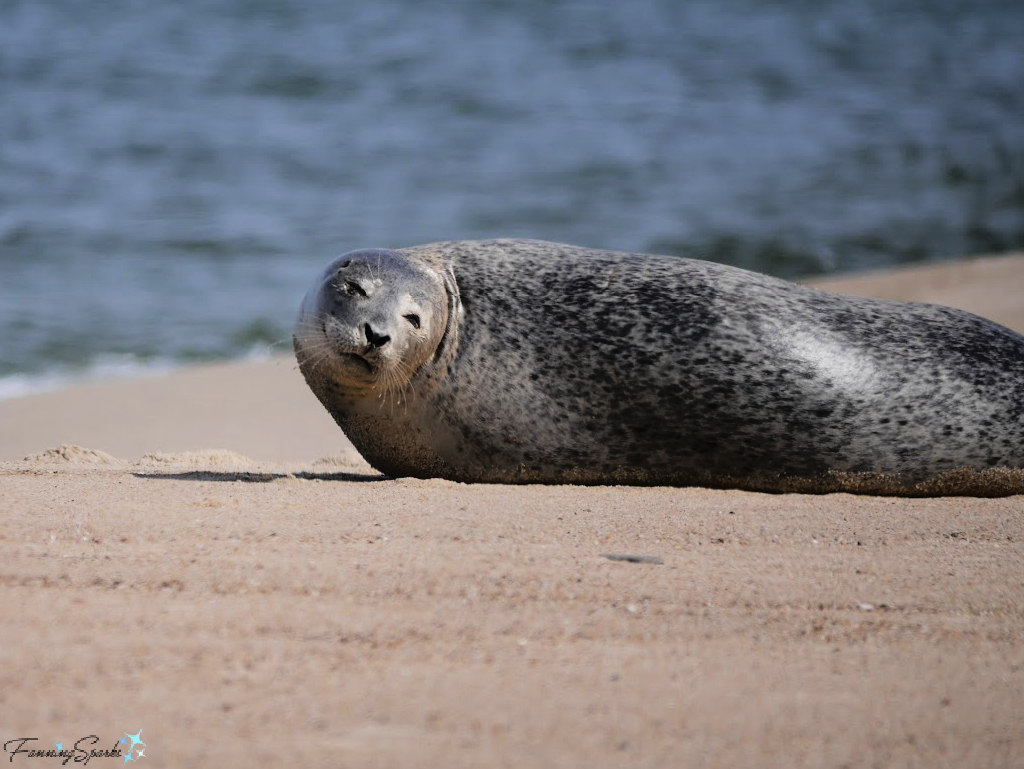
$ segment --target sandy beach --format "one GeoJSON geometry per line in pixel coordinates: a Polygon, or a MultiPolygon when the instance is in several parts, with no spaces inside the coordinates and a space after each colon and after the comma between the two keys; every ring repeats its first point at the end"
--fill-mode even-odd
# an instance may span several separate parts
{"type": "MultiPolygon", "coordinates": [[[[0,402],[0,741],[16,766],[55,766],[14,749],[78,748],[111,750],[125,734],[141,734],[147,760],[157,766],[478,767],[1024,767],[1024,497],[903,499],[844,495],[806,496],[666,488],[460,485],[443,481],[384,480],[364,463],[303,383],[292,358],[201,366],[164,376],[90,384],[0,402]]],[[[821,288],[853,294],[936,302],[967,309],[1024,332],[1024,255],[1017,254],[815,281],[821,288]]],[[[123,766],[121,757],[96,757],[92,766],[123,766]]]]}

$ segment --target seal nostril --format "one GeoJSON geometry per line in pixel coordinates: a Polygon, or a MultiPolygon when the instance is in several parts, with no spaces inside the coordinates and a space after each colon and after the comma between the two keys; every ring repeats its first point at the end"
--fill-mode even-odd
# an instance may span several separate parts
{"type": "Polygon", "coordinates": [[[379,335],[375,333],[369,323],[364,324],[364,328],[367,340],[371,347],[378,348],[385,346],[390,340],[390,335],[379,335]]]}

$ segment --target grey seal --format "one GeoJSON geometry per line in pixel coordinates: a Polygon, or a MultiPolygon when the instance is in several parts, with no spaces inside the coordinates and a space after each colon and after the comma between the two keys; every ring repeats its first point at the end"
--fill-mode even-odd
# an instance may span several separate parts
{"type": "Polygon", "coordinates": [[[980,316],[941,306],[840,296],[726,265],[688,258],[612,252],[530,240],[450,241],[395,250],[372,249],[349,252],[328,264],[303,301],[293,341],[300,369],[309,386],[369,464],[388,476],[436,477],[465,482],[676,485],[817,493],[838,491],[919,496],[950,494],[997,496],[1024,492],[1024,337],[980,316]]]}

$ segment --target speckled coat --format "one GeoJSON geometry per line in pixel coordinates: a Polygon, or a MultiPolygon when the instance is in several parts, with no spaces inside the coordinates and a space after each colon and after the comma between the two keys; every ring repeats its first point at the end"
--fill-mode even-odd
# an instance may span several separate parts
{"type": "Polygon", "coordinates": [[[500,240],[433,244],[396,251],[410,261],[453,272],[458,292],[452,320],[457,329],[445,354],[416,372],[408,401],[353,409],[335,388],[309,381],[317,395],[370,463],[386,474],[484,482],[545,482],[698,485],[780,491],[996,495],[1024,491],[1024,336],[972,314],[939,306],[844,297],[720,264],[682,258],[608,252],[537,241],[500,240]]]}

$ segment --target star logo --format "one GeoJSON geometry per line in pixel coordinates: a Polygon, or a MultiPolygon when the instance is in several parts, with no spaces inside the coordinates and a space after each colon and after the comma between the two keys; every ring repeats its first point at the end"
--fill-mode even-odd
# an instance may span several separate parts
{"type": "MultiPolygon", "coordinates": [[[[138,745],[145,747],[146,743],[141,740],[141,735],[142,729],[138,729],[140,730],[134,735],[124,732],[124,736],[119,742],[120,746],[128,745],[128,751],[122,751],[120,755],[124,758],[124,763],[137,760],[133,753],[138,745]],[[130,740],[130,745],[127,744],[130,740]]],[[[138,757],[145,757],[143,748],[138,748],[138,757]]]]}
{"type": "Polygon", "coordinates": [[[132,735],[125,733],[126,737],[131,740],[131,748],[129,752],[134,748],[136,744],[141,744],[145,747],[146,743],[142,742],[140,738],[141,732],[141,728],[138,733],[134,735],[132,735]]]}
{"type": "Polygon", "coordinates": [[[56,746],[58,751],[62,751],[63,749],[63,744],[62,742],[60,743],[56,743],[56,746]]]}

